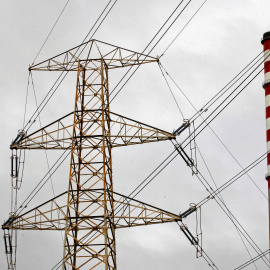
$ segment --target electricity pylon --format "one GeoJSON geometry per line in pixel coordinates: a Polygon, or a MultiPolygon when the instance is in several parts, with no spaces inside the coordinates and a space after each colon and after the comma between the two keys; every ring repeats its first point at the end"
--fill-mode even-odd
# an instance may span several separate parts
{"type": "Polygon", "coordinates": [[[92,40],[31,67],[30,70],[77,71],[77,79],[74,111],[31,134],[21,133],[11,145],[11,149],[71,149],[69,182],[67,191],[25,213],[11,216],[8,221],[3,224],[2,229],[57,230],[65,230],[64,251],[62,269],[100,269],[111,270],[116,269],[115,229],[129,227],[179,221],[183,219],[177,215],[120,194],[113,190],[111,149],[116,147],[175,139],[175,135],[128,118],[110,111],[108,75],[109,69],[119,68],[149,63],[158,62],[158,59],[95,40],[92,40]],[[74,56],[80,50],[80,58],[74,56]],[[67,203],[62,203],[65,196],[67,203]]]}

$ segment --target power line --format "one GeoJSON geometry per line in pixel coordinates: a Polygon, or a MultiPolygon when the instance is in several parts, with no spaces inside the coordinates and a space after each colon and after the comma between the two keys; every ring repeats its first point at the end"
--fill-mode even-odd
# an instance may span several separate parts
{"type": "Polygon", "coordinates": [[[236,268],[235,269],[235,270],[239,270],[244,268],[248,266],[252,263],[260,259],[268,254],[269,254],[269,249],[263,252],[257,256],[248,261],[240,266],[236,268]]]}
{"type": "Polygon", "coordinates": [[[254,161],[238,173],[227,181],[216,190],[211,193],[210,196],[208,196],[196,204],[199,206],[200,206],[204,204],[214,196],[215,196],[224,190],[232,184],[238,180],[243,176],[249,171],[261,163],[267,156],[267,153],[269,152],[265,152],[264,154],[259,157],[254,161]]]}
{"type": "Polygon", "coordinates": [[[159,63],[162,68],[182,94],[187,100],[193,108],[194,108],[196,112],[190,119],[190,120],[197,116],[197,114],[201,114],[202,111],[203,113],[206,109],[210,109],[205,107],[210,104],[210,106],[219,99],[223,95],[234,85],[253,67],[264,57],[262,54],[264,52],[260,52],[257,56],[248,63],[237,75],[233,78],[219,91],[199,110],[197,110],[189,99],[175,81],[161,63],[159,63]]]}
{"type": "MultiPolygon", "coordinates": [[[[184,0],[182,0],[177,6],[167,19],[163,24],[158,31],[150,41],[144,49],[142,53],[146,52],[145,51],[150,45],[160,32],[170,19],[177,10],[180,7],[184,0]]],[[[118,86],[123,80],[132,68],[132,65],[128,70],[123,76],[121,79],[111,92],[111,94],[115,91],[118,86]]],[[[133,75],[132,73],[131,77],[133,75]]]]}
{"type": "MultiPolygon", "coordinates": [[[[209,167],[208,167],[204,158],[197,144],[196,145],[196,146],[200,155],[207,170],[214,184],[216,189],[218,188],[213,176],[211,172],[210,171],[209,167]]],[[[240,238],[250,258],[252,259],[252,257],[243,239],[239,229],[238,227],[233,220],[232,221],[240,238]]],[[[220,192],[217,196],[219,196],[220,202],[221,200],[228,210],[228,207],[227,207],[224,199],[220,192]]],[[[230,216],[232,218],[231,211],[228,211],[228,213],[230,216]]],[[[257,270],[259,269],[257,267],[254,261],[253,263],[254,265],[257,270]]]]}
{"type": "MultiPolygon", "coordinates": [[[[226,205],[224,205],[225,209],[221,206],[219,202],[217,201],[218,204],[225,213],[232,221],[235,225],[236,225],[233,220],[234,220],[239,224],[241,228],[246,234],[246,236],[241,230],[241,233],[249,243],[254,249],[257,253],[256,247],[260,250],[258,246],[256,245],[254,241],[244,229],[237,219],[233,216],[233,215],[229,210],[226,205]],[[255,245],[255,248],[252,244],[252,242],[255,245]],[[228,213],[224,210],[227,209],[228,213]],[[250,240],[250,241],[246,238],[248,237],[250,240]]],[[[251,81],[253,81],[256,76],[260,73],[256,74],[248,84],[235,96],[233,98],[225,107],[225,109],[227,105],[239,95],[239,93],[243,91],[251,81]]],[[[255,70],[253,70],[251,74],[249,74],[247,78],[241,83],[240,84],[229,96],[231,96],[233,92],[235,92],[239,87],[258,67],[256,67],[255,70]]],[[[208,189],[199,177],[196,175],[205,187],[208,191],[208,189]]],[[[209,186],[209,183],[203,178],[207,185],[209,186]]],[[[139,192],[146,186],[145,184],[144,187],[139,190],[139,192]]],[[[214,190],[211,187],[210,185],[210,190],[214,190]]],[[[238,229],[240,233],[240,229],[238,227],[238,229]]],[[[227,98],[225,100],[229,98],[227,96],[227,98]]],[[[137,191],[136,196],[138,193],[137,191]]],[[[223,204],[222,200],[221,203],[223,204]]],[[[196,137],[198,135],[197,133],[196,137]]],[[[152,178],[151,181],[153,180],[152,178]]],[[[150,183],[149,181],[148,183],[150,183]]]]}
{"type": "Polygon", "coordinates": [[[29,89],[30,77],[30,72],[28,73],[27,86],[26,94],[25,103],[24,114],[23,127],[25,126],[26,114],[27,110],[28,96],[29,89]]]}
{"type": "Polygon", "coordinates": [[[197,14],[201,9],[207,1],[208,0],[205,0],[203,3],[192,16],[184,26],[181,30],[176,36],[173,40],[167,47],[163,52],[160,57],[161,58],[170,47],[175,41],[183,31],[188,25],[197,14]]]}
{"type": "Polygon", "coordinates": [[[62,15],[68,4],[70,0],[68,0],[62,10],[56,21],[53,26],[46,38],[40,49],[37,54],[32,63],[32,66],[39,55],[43,48],[50,36],[55,27],[62,15]]]}
{"type": "MultiPolygon", "coordinates": [[[[202,251],[202,256],[204,259],[212,269],[217,269],[217,270],[219,269],[216,265],[207,254],[203,248],[197,243],[198,247],[199,246],[202,251]]],[[[179,226],[180,230],[182,230],[181,227],[181,226],[177,221],[177,225],[179,226]]],[[[182,226],[184,226],[185,227],[185,225],[183,223],[184,222],[180,222],[182,223],[182,226]]]]}
{"type": "MultiPolygon", "coordinates": [[[[242,171],[228,181],[215,191],[213,192],[199,203],[195,205],[197,206],[195,207],[200,207],[210,200],[214,198],[218,204],[222,209],[227,216],[228,214],[226,212],[215,198],[217,194],[218,194],[237,180],[241,178],[245,173],[246,172],[252,169],[256,166],[263,160],[266,158],[266,154],[268,153],[266,153],[260,157],[248,166],[247,166],[245,170],[242,171]],[[263,158],[263,159],[260,158],[264,157],[263,158]],[[241,172],[245,171],[244,172],[244,173],[241,172]],[[246,169],[249,168],[248,170],[246,169]]],[[[259,255],[261,251],[261,250],[239,222],[228,209],[227,209],[232,217],[239,225],[243,232],[239,229],[239,231],[245,238],[248,242],[259,255]],[[250,241],[256,246],[254,247],[250,242],[250,241]],[[260,252],[259,252],[255,249],[257,248],[260,252]],[[247,237],[251,240],[249,241],[247,238],[247,237]]],[[[265,260],[264,261],[264,257],[263,260],[267,266],[269,266],[265,260]]],[[[268,260],[270,259],[266,258],[267,261],[270,261],[268,260]]]]}
{"type": "MultiPolygon", "coordinates": [[[[210,196],[208,196],[206,201],[210,200],[210,198],[214,198],[220,207],[238,229],[239,231],[245,238],[254,250],[258,253],[260,253],[255,249],[257,248],[261,253],[261,250],[239,222],[231,212],[222,200],[221,199],[219,203],[215,197],[214,191],[207,181],[199,171],[200,170],[197,170],[202,179],[196,173],[196,176],[210,194],[210,196]],[[243,231],[242,231],[238,228],[237,224],[238,224],[243,231]],[[226,209],[223,208],[221,204],[223,204],[225,208],[226,209]],[[213,192],[209,191],[212,190],[213,192]],[[204,182],[202,180],[203,178],[204,182]]],[[[149,179],[147,183],[136,192],[132,197],[133,198],[145,188],[149,183],[153,181],[153,180],[162,170],[166,168],[169,164],[178,154],[177,154],[171,158],[167,163],[167,164],[162,167],[158,172],[158,173],[154,175],[151,179],[149,179]]],[[[202,204],[198,204],[195,206],[199,207],[203,205],[202,204]]],[[[138,187],[131,193],[132,195],[138,188],[138,187]]],[[[169,155],[172,156],[172,155],[175,151],[169,155]]],[[[119,210],[120,212],[123,208],[123,207],[119,210]]],[[[142,182],[144,182],[148,179],[146,179],[142,182]]],[[[143,184],[141,183],[139,186],[143,184]]],[[[265,261],[264,262],[267,264],[265,261]]]]}
{"type": "MultiPolygon", "coordinates": [[[[214,120],[228,105],[245,90],[250,83],[257,77],[264,68],[260,69],[258,73],[250,79],[246,85],[245,84],[243,88],[239,89],[242,84],[250,77],[252,73],[254,73],[259,66],[257,66],[236,88],[221,102],[220,103],[207,118],[205,118],[203,122],[198,126],[194,132],[196,131],[197,132],[196,135],[193,135],[196,137],[214,120]],[[229,99],[237,90],[239,90],[226,104],[214,115],[212,119],[211,119],[207,122],[208,119],[225,103],[225,101],[229,99]],[[207,123],[201,130],[197,131],[204,123],[207,123]]],[[[189,137],[187,137],[182,143],[186,142],[187,141],[189,137]]],[[[267,64],[268,65],[270,62],[267,64]]]]}
{"type": "MultiPolygon", "coordinates": [[[[66,76],[68,71],[67,70],[64,76],[60,81],[61,76],[65,72],[63,71],[58,78],[52,87],[43,100],[39,106],[39,112],[37,111],[36,110],[28,123],[31,126],[29,126],[27,130],[32,126],[33,122],[30,124],[32,118],[33,118],[36,113],[37,113],[36,118],[35,116],[35,120],[47,104],[48,102],[56,91],[66,76]],[[46,102],[45,101],[46,99],[49,95],[51,91],[53,91],[52,93],[46,102]],[[42,103],[45,102],[43,106],[41,108],[42,103]],[[56,85],[59,80],[60,80],[59,84],[57,85],[56,85]],[[54,90],[52,89],[56,87],[54,90]]],[[[180,12],[177,16],[165,31],[163,34],[152,48],[148,54],[149,55],[156,46],[175,22],[190,3],[192,1],[190,0],[180,12]]],[[[145,51],[150,44],[154,39],[163,27],[175,12],[181,4],[182,4],[183,0],[180,3],[161,28],[158,32],[146,47],[144,51],[145,51]]],[[[141,65],[139,65],[120,89],[115,95],[112,99],[111,102],[118,94],[131,77],[136,71],[139,67],[141,65]]],[[[109,11],[107,13],[102,21],[92,36],[94,35],[101,24],[107,16],[117,1],[117,0],[113,3],[113,4],[109,11]]],[[[110,95],[112,94],[112,93],[115,89],[114,88],[110,95]]],[[[106,9],[108,5],[107,5],[104,10],[106,9]]],[[[127,73],[124,76],[128,73],[130,69],[129,69],[127,73]]],[[[101,16],[97,19],[99,20],[101,16]]],[[[77,52],[76,50],[75,55],[77,52]]],[[[26,127],[25,125],[24,130],[26,127]]]]}
{"type": "MultiPolygon", "coordinates": [[[[176,17],[173,21],[168,27],[155,44],[150,50],[147,54],[146,58],[149,55],[158,44],[168,31],[176,21],[183,12],[187,7],[190,4],[191,0],[189,0],[189,1],[183,8],[176,17]]],[[[159,33],[161,29],[162,29],[172,16],[175,12],[180,6],[183,2],[183,0],[182,0],[175,10],[173,12],[166,21],[149,43],[143,51],[144,53],[148,47],[159,33]]],[[[111,100],[111,103],[131,78],[139,68],[141,66],[139,65],[138,65],[129,77],[117,92],[113,97],[111,100]]],[[[110,95],[116,90],[116,88],[130,71],[132,67],[125,73],[125,74],[120,81],[115,87],[112,91],[110,95]]]]}
{"type": "MultiPolygon", "coordinates": [[[[167,22],[175,12],[182,3],[184,1],[182,0],[175,10],[174,11],[167,20],[162,27],[150,42],[150,43],[146,46],[145,51],[147,48],[154,39],[156,36],[167,22]]],[[[41,109],[37,108],[36,112],[38,112],[38,113],[35,119],[39,116],[40,113],[48,102],[51,97],[46,101],[46,102],[42,108],[41,109]]],[[[105,17],[108,15],[112,8],[115,4],[118,1],[116,0],[113,5],[107,13],[105,17]]],[[[65,77],[61,80],[61,81],[56,88],[53,93],[54,95],[54,93],[59,86],[61,82],[62,82],[65,77]]],[[[177,18],[181,15],[184,9],[178,14],[177,18]]],[[[46,98],[49,93],[48,93],[44,99],[41,103],[41,105],[46,98]]],[[[189,4],[191,0],[190,0],[186,6],[185,5],[185,9],[188,4],[189,4]]],[[[64,72],[62,72],[58,79],[56,80],[58,80],[63,73],[64,72]]],[[[103,21],[102,21],[99,26],[101,25],[105,18],[104,17],[103,21]]],[[[89,36],[89,34],[93,28],[92,26],[92,28],[88,34],[89,36]]],[[[104,12],[108,5],[107,5],[104,10],[103,12],[104,12]]],[[[52,88],[50,89],[52,90],[55,84],[54,84],[52,88]]],[[[171,24],[169,27],[171,27],[173,25],[171,24]]],[[[99,20],[99,19],[101,16],[97,19],[99,20]]],[[[173,23],[174,23],[176,19],[175,19],[173,23]]],[[[166,30],[167,32],[169,28],[166,30]]],[[[30,127],[28,129],[32,126],[30,124],[30,127]]],[[[85,41],[86,37],[84,40],[85,41]]],[[[160,40],[159,38],[159,40],[158,43],[160,40]]],[[[41,180],[42,181],[44,178],[41,180]]],[[[164,34],[163,35],[164,37],[164,34]]],[[[157,46],[157,43],[156,44],[157,46]]],[[[50,170],[49,171],[50,173],[50,170]]],[[[47,183],[47,180],[46,181],[47,183]]]]}
{"type": "Polygon", "coordinates": [[[163,72],[163,69],[162,71],[160,64],[159,67],[163,77],[164,77],[166,83],[169,89],[171,94],[172,94],[174,100],[178,108],[180,113],[182,116],[182,117],[184,121],[184,116],[182,111],[175,97],[169,84],[163,72]]]}
{"type": "MultiPolygon", "coordinates": [[[[263,64],[264,60],[264,56],[259,56],[263,53],[261,52],[243,69],[228,83],[213,97],[203,106],[201,110],[191,117],[191,119],[196,118],[194,119],[198,118],[197,114],[207,110],[219,99],[241,79],[259,62],[259,64],[238,86],[235,90],[250,76],[251,76],[251,74],[263,64]],[[242,73],[243,73],[241,76],[239,75],[242,73]]],[[[264,69],[260,70],[261,71],[264,69]]],[[[227,97],[228,98],[230,95],[227,97]]]]}
{"type": "MultiPolygon", "coordinates": [[[[228,148],[221,139],[203,117],[201,114],[199,114],[203,121],[210,130],[223,146],[226,150],[236,162],[243,170],[243,166],[240,163],[228,148]]],[[[198,114],[199,112],[192,102],[191,102],[182,90],[171,76],[160,63],[160,66],[173,82],[190,104],[195,110],[198,114]]],[[[247,175],[259,191],[264,197],[268,202],[268,199],[263,192],[251,177],[248,173],[247,175]]],[[[237,77],[233,77],[235,78],[229,82],[231,82],[237,77]]],[[[244,69],[241,69],[243,70],[239,73],[237,74],[240,74],[244,69]]],[[[255,58],[256,59],[258,56],[255,57],[255,58]]],[[[222,89],[225,89],[226,85],[225,87],[222,89]]],[[[254,61],[253,59],[252,62],[254,61]]]]}
{"type": "MultiPolygon", "coordinates": [[[[32,84],[34,95],[36,106],[38,109],[38,104],[37,99],[36,92],[33,80],[32,71],[31,73],[30,71],[32,84]]],[[[48,158],[47,151],[48,150],[44,149],[45,150],[45,154],[47,165],[48,171],[50,171],[50,168],[48,158]]],[[[55,193],[53,184],[50,172],[49,175],[49,176],[52,189],[53,197],[55,197],[55,193]]],[[[40,128],[42,128],[41,120],[40,115],[38,117],[40,125],[40,128]]]]}
{"type": "Polygon", "coordinates": [[[39,182],[29,195],[26,198],[18,209],[20,209],[20,211],[17,210],[14,214],[17,216],[23,211],[23,209],[27,207],[27,206],[33,199],[41,189],[48,181],[49,180],[51,175],[53,175],[60,166],[68,156],[70,152],[69,150],[68,153],[67,151],[69,149],[65,149],[63,153],[61,155],[53,165],[50,169],[39,182]],[[67,153],[68,154],[64,156],[64,154],[67,152],[67,153]],[[64,159],[61,161],[62,157],[64,159]]]}
{"type": "MultiPolygon", "coordinates": [[[[203,179],[208,187],[211,189],[209,190],[208,189],[207,187],[206,190],[211,194],[207,197],[206,201],[209,201],[210,199],[214,199],[222,210],[233,223],[238,229],[239,231],[244,237],[258,255],[261,251],[262,252],[261,250],[255,242],[243,227],[237,219],[228,208],[224,202],[217,196],[216,195],[218,194],[213,195],[210,191],[211,190],[214,191],[211,186],[207,181],[203,175],[202,175],[198,169],[197,170],[198,173],[196,174],[195,175],[201,183],[205,186],[205,185],[202,180],[203,179]],[[240,226],[241,230],[240,230],[236,224],[236,223],[240,226]],[[224,205],[225,209],[223,207],[224,205]]],[[[203,205],[201,204],[196,204],[196,207],[200,207],[203,205]]],[[[263,260],[267,266],[268,266],[267,262],[263,259],[263,260]]],[[[269,259],[265,259],[268,261],[269,261],[269,259]]]]}
{"type": "MultiPolygon", "coordinates": [[[[29,126],[26,131],[30,130],[29,129],[32,125],[34,121],[45,107],[54,94],[61,84],[67,75],[69,71],[62,71],[61,73],[53,85],[44,98],[35,112],[34,112],[29,121],[23,129],[25,130],[28,125],[30,125],[29,126]],[[59,79],[61,81],[58,83],[59,79]],[[41,104],[45,103],[44,104],[44,105],[41,104]],[[63,79],[62,77],[63,74],[63,79]],[[36,116],[34,115],[37,114],[36,116]],[[34,118],[33,120],[31,119],[34,118]]],[[[88,42],[84,42],[88,37],[91,31],[92,31],[107,8],[108,4],[106,6],[99,17],[82,42],[78,47],[77,45],[78,48],[72,57],[72,59],[75,57],[79,50],[82,45],[84,45],[84,46],[83,50],[79,53],[78,57],[79,57],[86,46],[88,42]]],[[[97,27],[97,28],[90,38],[90,40],[97,31],[108,15],[111,11],[113,7],[116,3],[119,0],[115,0],[113,4],[109,10],[108,10],[103,19],[97,27]]],[[[70,68],[71,69],[74,64],[73,62],[70,68]]]]}

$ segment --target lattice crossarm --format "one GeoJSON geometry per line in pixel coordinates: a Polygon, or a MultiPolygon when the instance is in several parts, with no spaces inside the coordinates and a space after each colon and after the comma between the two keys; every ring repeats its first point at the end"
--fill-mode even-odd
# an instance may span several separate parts
{"type": "MultiPolygon", "coordinates": [[[[10,147],[12,149],[71,149],[72,145],[72,139],[78,139],[79,137],[73,136],[73,130],[74,124],[79,132],[79,128],[74,123],[73,125],[74,112],[71,112],[63,117],[36,131],[28,135],[22,134],[17,136],[17,137],[13,142],[10,147]]],[[[87,124],[86,129],[81,131],[83,138],[82,145],[86,139],[97,138],[101,136],[97,131],[100,127],[100,123],[96,121],[97,116],[101,112],[98,110],[87,110],[84,112],[85,121],[83,121],[87,124]],[[90,133],[89,130],[90,128],[92,128],[90,133]]],[[[88,143],[88,148],[92,148],[91,147],[88,143]]],[[[96,145],[93,141],[93,146],[96,145]]],[[[76,112],[80,114],[80,111],[76,112]]]]}
{"type": "Polygon", "coordinates": [[[110,134],[112,147],[116,147],[123,146],[138,144],[161,141],[164,140],[170,140],[175,139],[175,135],[171,133],[148,125],[132,119],[123,116],[115,113],[110,112],[111,133],[110,134]]]}
{"type": "Polygon", "coordinates": [[[121,228],[137,226],[156,224],[163,223],[181,221],[182,219],[180,216],[142,202],[114,192],[114,200],[115,204],[114,223],[116,228],[121,228]]]}
{"type": "Polygon", "coordinates": [[[62,117],[57,120],[34,132],[28,135],[24,134],[17,139],[14,140],[10,146],[11,149],[66,149],[71,147],[70,144],[71,144],[73,124],[73,112],[72,112],[62,117]]]}
{"type": "Polygon", "coordinates": [[[10,229],[31,230],[64,230],[66,223],[66,203],[61,201],[64,196],[65,198],[66,191],[58,196],[22,214],[12,216],[2,225],[2,229],[10,229]]]}
{"type": "Polygon", "coordinates": [[[97,70],[97,66],[100,66],[101,61],[104,61],[108,69],[121,68],[136,65],[140,65],[153,62],[158,62],[160,59],[139,53],[116,46],[101,41],[95,40],[91,40],[78,46],[35,65],[31,66],[28,70],[51,71],[77,71],[82,68],[86,70],[97,70]],[[80,63],[80,66],[77,64],[80,63]]]}

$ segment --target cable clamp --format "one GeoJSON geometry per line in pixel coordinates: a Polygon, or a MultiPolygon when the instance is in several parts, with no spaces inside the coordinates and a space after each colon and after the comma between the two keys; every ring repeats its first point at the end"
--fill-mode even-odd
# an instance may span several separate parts
{"type": "Polygon", "coordinates": [[[190,241],[191,245],[197,246],[199,243],[198,244],[198,239],[197,239],[192,235],[187,226],[188,225],[182,224],[184,225],[180,225],[180,228],[181,230],[185,235],[188,239],[190,241]]]}
{"type": "Polygon", "coordinates": [[[16,145],[17,144],[21,141],[22,141],[22,139],[26,136],[26,132],[23,130],[18,130],[18,134],[16,138],[15,137],[15,141],[14,139],[11,144],[11,148],[13,148],[12,146],[16,145]]]}
{"type": "Polygon", "coordinates": [[[174,135],[180,135],[184,130],[190,126],[190,122],[189,119],[184,119],[184,121],[182,125],[174,131],[173,132],[174,135]]]}

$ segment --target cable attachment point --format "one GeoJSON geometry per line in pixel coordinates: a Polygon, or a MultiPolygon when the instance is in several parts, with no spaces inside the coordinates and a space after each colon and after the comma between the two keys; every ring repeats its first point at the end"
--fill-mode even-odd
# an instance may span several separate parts
{"type": "Polygon", "coordinates": [[[197,207],[197,205],[192,203],[191,203],[189,209],[183,213],[179,215],[182,218],[184,218],[191,214],[191,213],[196,212],[196,237],[193,236],[186,225],[182,223],[181,225],[178,223],[179,226],[182,232],[183,232],[190,242],[196,249],[196,258],[199,258],[203,256],[202,239],[202,230],[201,211],[201,207],[197,207]]]}
{"type": "Polygon", "coordinates": [[[192,171],[192,175],[195,174],[199,173],[198,172],[197,168],[196,167],[196,163],[195,165],[194,160],[189,157],[181,146],[180,144],[174,144],[177,151],[183,159],[187,165],[188,166],[190,167],[192,171]]]}
{"type": "Polygon", "coordinates": [[[190,241],[191,245],[197,246],[198,244],[198,239],[197,239],[192,235],[187,226],[188,225],[183,224],[181,225],[180,226],[181,231],[185,234],[185,235],[188,239],[190,241]]]}
{"type": "Polygon", "coordinates": [[[18,176],[19,160],[18,155],[17,157],[17,152],[16,154],[12,154],[10,158],[11,160],[11,177],[13,178],[17,178],[18,176]]]}
{"type": "Polygon", "coordinates": [[[11,149],[15,148],[15,145],[19,143],[26,135],[26,132],[23,130],[19,130],[18,133],[17,138],[16,136],[15,140],[13,140],[10,147],[11,149]]]}
{"type": "Polygon", "coordinates": [[[174,131],[173,130],[173,134],[177,136],[181,134],[184,130],[190,126],[190,122],[189,119],[184,119],[184,121],[182,125],[177,129],[174,131]]]}
{"type": "Polygon", "coordinates": [[[22,160],[21,149],[19,152],[19,156],[17,152],[18,152],[17,149],[12,149],[12,153],[10,158],[11,160],[11,174],[10,174],[12,182],[12,187],[19,190],[21,186],[22,183],[23,169],[21,170],[21,164],[24,168],[25,157],[25,153],[23,150],[23,158],[22,160]],[[21,177],[19,177],[20,173],[20,170],[21,172],[21,177]]]}
{"type": "Polygon", "coordinates": [[[5,252],[7,260],[8,268],[8,270],[15,270],[15,264],[13,260],[13,252],[12,237],[12,233],[7,229],[8,230],[4,230],[4,234],[3,239],[4,237],[5,252]]]}
{"type": "Polygon", "coordinates": [[[190,204],[190,208],[184,212],[178,215],[182,218],[185,218],[195,211],[197,210],[197,208],[196,204],[190,204]]]}
{"type": "Polygon", "coordinates": [[[8,220],[3,223],[2,228],[2,229],[6,230],[4,229],[9,229],[9,227],[13,222],[15,219],[15,214],[16,213],[12,212],[9,214],[9,216],[8,220]]]}
{"type": "Polygon", "coordinates": [[[196,208],[196,237],[198,244],[196,247],[196,257],[199,258],[203,256],[202,241],[202,220],[201,207],[197,207],[199,208],[196,208]],[[200,242],[200,246],[199,244],[200,242]]]}
{"type": "Polygon", "coordinates": [[[193,162],[192,175],[194,174],[198,174],[197,163],[197,149],[196,140],[195,142],[196,135],[195,133],[196,129],[194,123],[194,122],[191,123],[193,124],[189,126],[189,138],[190,140],[189,145],[190,149],[191,159],[193,162]]]}
{"type": "Polygon", "coordinates": [[[4,237],[5,253],[8,254],[12,254],[12,244],[11,235],[9,231],[10,230],[4,230],[4,234],[3,238],[4,237]]]}

